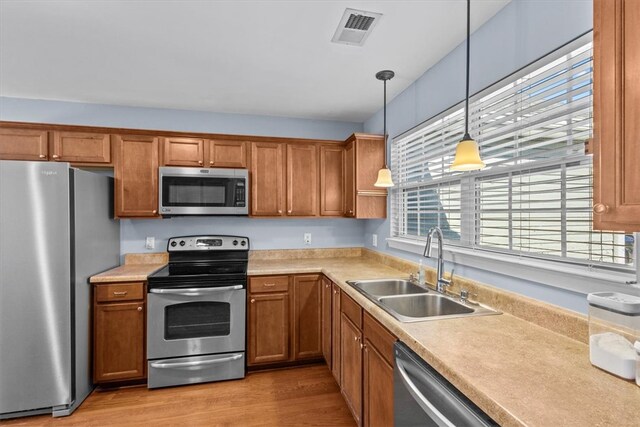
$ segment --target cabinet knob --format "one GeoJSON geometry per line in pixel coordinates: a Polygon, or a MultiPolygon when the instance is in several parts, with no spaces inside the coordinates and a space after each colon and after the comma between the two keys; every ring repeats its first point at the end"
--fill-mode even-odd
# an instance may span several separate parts
{"type": "Polygon", "coordinates": [[[355,337],[354,338],[355,341],[359,341],[360,338],[357,336],[355,337]]]}
{"type": "Polygon", "coordinates": [[[201,161],[198,161],[199,166],[200,165],[203,165],[203,161],[199,160],[201,161]]]}
{"type": "Polygon", "coordinates": [[[333,293],[336,294],[337,294],[337,290],[334,290],[333,293]]]}
{"type": "Polygon", "coordinates": [[[154,214],[157,214],[157,210],[152,210],[153,215],[154,214]]]}
{"type": "Polygon", "coordinates": [[[39,158],[43,159],[47,157],[45,156],[47,155],[41,154],[40,153],[39,158]]]}
{"type": "Polygon", "coordinates": [[[278,212],[278,214],[282,214],[282,210],[279,209],[278,212]]]}
{"type": "Polygon", "coordinates": [[[293,212],[292,211],[290,208],[288,211],[289,214],[293,212]]]}
{"type": "Polygon", "coordinates": [[[55,154],[53,154],[52,157],[54,159],[59,159],[60,157],[59,155],[55,154]]]}
{"type": "Polygon", "coordinates": [[[361,349],[365,349],[366,346],[364,345],[366,344],[360,343],[360,347],[361,349]]]}
{"type": "Polygon", "coordinates": [[[252,298],[250,301],[252,304],[255,303],[255,299],[252,298]]]}
{"type": "Polygon", "coordinates": [[[593,206],[593,210],[594,214],[600,215],[605,213],[609,211],[609,206],[601,203],[598,203],[593,206]]]}
{"type": "Polygon", "coordinates": [[[143,308],[140,306],[138,308],[137,306],[137,311],[140,311],[138,312],[142,311],[143,308]]]}
{"type": "Polygon", "coordinates": [[[327,284],[325,284],[325,288],[329,288],[329,285],[327,284]]]}
{"type": "Polygon", "coordinates": [[[210,161],[209,163],[210,165],[214,165],[214,161],[210,161]]]}

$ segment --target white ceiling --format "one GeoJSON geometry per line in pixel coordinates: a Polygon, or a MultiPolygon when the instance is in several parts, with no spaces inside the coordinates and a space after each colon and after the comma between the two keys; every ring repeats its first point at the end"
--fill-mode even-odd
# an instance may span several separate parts
{"type": "MultiPolygon", "coordinates": [[[[373,77],[378,70],[393,69],[397,76],[388,83],[388,99],[392,98],[464,40],[466,0],[362,1],[176,1],[172,0],[98,1],[26,1],[0,0],[0,96],[110,104],[363,122],[382,107],[382,83],[373,77]],[[382,18],[362,48],[331,43],[331,39],[346,7],[382,13],[382,18]]],[[[507,4],[509,0],[474,0],[472,4],[472,31],[507,4]]]]}

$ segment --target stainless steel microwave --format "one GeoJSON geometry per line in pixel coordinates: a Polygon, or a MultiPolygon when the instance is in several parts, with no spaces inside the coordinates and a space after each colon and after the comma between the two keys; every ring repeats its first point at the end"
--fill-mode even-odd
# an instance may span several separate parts
{"type": "Polygon", "coordinates": [[[249,197],[248,178],[248,169],[226,169],[178,167],[159,167],[159,207],[161,215],[165,216],[184,215],[248,215],[248,201],[249,197]]]}

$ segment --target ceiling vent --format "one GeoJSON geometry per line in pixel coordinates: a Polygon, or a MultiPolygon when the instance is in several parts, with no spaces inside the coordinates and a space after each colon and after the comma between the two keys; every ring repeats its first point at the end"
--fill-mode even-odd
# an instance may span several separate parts
{"type": "Polygon", "coordinates": [[[358,46],[362,46],[383,14],[351,9],[347,8],[344,13],[333,37],[332,42],[358,46]]]}

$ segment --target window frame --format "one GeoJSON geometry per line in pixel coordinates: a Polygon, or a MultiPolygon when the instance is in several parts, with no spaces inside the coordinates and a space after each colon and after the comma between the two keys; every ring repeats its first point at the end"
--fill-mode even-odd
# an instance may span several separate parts
{"type": "MultiPolygon", "coordinates": [[[[628,292],[632,289],[638,289],[637,281],[639,277],[638,268],[640,261],[640,233],[635,233],[634,254],[634,267],[589,261],[581,261],[553,256],[549,257],[516,253],[488,247],[478,247],[473,244],[476,240],[476,220],[477,207],[475,201],[468,202],[469,194],[461,195],[461,207],[460,226],[464,240],[456,241],[445,240],[443,249],[445,260],[461,265],[490,271],[580,293],[607,290],[628,292]],[[465,209],[463,205],[472,203],[471,209],[465,209]]],[[[537,59],[528,65],[473,95],[472,99],[477,100],[498,89],[495,87],[506,81],[515,81],[541,67],[535,64],[544,58],[552,55],[551,62],[593,40],[590,31],[561,47],[537,59]]],[[[396,236],[398,216],[393,193],[390,204],[389,238],[385,239],[391,248],[418,254],[423,254],[425,242],[424,237],[396,236]]],[[[419,132],[434,122],[454,113],[464,104],[461,102],[426,120],[419,125],[393,138],[393,142],[419,132]]],[[[479,177],[498,174],[498,170],[489,171],[472,174],[461,174],[456,176],[462,187],[468,185],[474,188],[479,177]]],[[[423,183],[424,186],[432,185],[437,186],[441,180],[436,180],[431,183],[423,183]]],[[[559,166],[559,159],[553,159],[550,163],[559,166]]],[[[536,163],[536,168],[548,162],[536,163]]],[[[404,191],[400,187],[391,191],[404,191]]],[[[418,188],[414,183],[411,188],[418,188]]],[[[584,156],[579,157],[584,161],[584,156]]]]}

